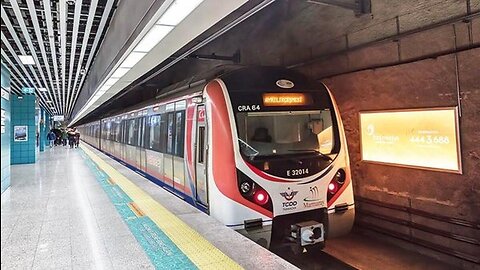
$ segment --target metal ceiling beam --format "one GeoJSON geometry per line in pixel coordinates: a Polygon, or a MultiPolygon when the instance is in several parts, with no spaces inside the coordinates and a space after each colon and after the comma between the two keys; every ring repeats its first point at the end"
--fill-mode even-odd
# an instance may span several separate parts
{"type": "MultiPolygon", "coordinates": [[[[17,34],[14,30],[10,21],[3,8],[2,6],[1,8],[1,15],[7,28],[15,43],[21,54],[25,55],[27,54],[17,34]]],[[[17,54],[13,48],[8,41],[5,41],[4,43],[9,51],[13,56],[17,56],[17,54]]],[[[40,85],[40,81],[36,73],[31,65],[28,66],[34,76],[38,84],[40,85]]],[[[3,31],[2,32],[2,41],[7,40],[4,36],[3,31]]],[[[33,81],[30,76],[28,76],[30,79],[33,85],[33,81]]],[[[24,69],[26,74],[28,75],[28,72],[23,68],[24,69]]]]}
{"type": "Polygon", "coordinates": [[[36,37],[38,42],[45,67],[50,84],[50,89],[48,89],[48,85],[45,85],[45,86],[49,91],[50,96],[54,99],[50,100],[55,103],[54,106],[58,109],[59,105],[57,98],[53,95],[53,97],[50,91],[52,91],[53,92],[55,90],[52,78],[50,67],[47,56],[46,57],[46,52],[43,40],[43,36],[40,30],[40,27],[38,21],[37,15],[36,8],[33,2],[33,0],[27,0],[27,4],[29,9],[31,19],[34,26],[36,37]]]}
{"type": "MultiPolygon", "coordinates": [[[[10,63],[11,67],[12,67],[11,71],[11,78],[14,80],[10,80],[16,88],[15,90],[16,94],[20,96],[24,94],[21,91],[22,88],[20,80],[18,77],[19,75],[24,81],[24,78],[22,77],[22,73],[18,71],[18,70],[5,53],[2,50],[2,55],[7,62],[10,63]],[[14,72],[12,72],[13,69],[14,72]],[[19,84],[16,83],[18,82],[19,84]]],[[[45,106],[46,102],[42,99],[38,98],[39,104],[43,105],[45,110],[47,110],[51,113],[52,112],[49,108],[45,106]]],[[[25,84],[31,87],[35,85],[25,84]]],[[[40,97],[38,95],[37,93],[37,97],[40,97]]]]}
{"type": "MultiPolygon", "coordinates": [[[[90,35],[91,28],[93,23],[93,15],[95,14],[98,2],[98,0],[92,0],[90,6],[89,11],[89,15],[85,29],[85,33],[83,36],[83,40],[80,54],[78,63],[73,87],[72,92],[72,94],[68,103],[66,114],[70,114],[69,113],[73,104],[73,99],[77,89],[77,83],[80,72],[82,69],[82,65],[84,61],[84,57],[90,35]]],[[[86,71],[85,73],[81,75],[84,77],[86,76],[86,71]]],[[[87,68],[83,66],[84,70],[87,68]]]]}
{"type": "MultiPolygon", "coordinates": [[[[3,43],[11,53],[15,60],[18,65],[22,69],[23,73],[19,72],[14,63],[10,59],[6,53],[6,52],[2,50],[1,53],[5,60],[9,63],[11,68],[24,76],[28,76],[26,77],[28,78],[30,83],[29,84],[27,80],[27,85],[31,85],[31,86],[35,87],[38,93],[40,93],[38,90],[38,86],[36,87],[34,82],[30,75],[27,71],[25,67],[21,62],[17,55],[15,53],[11,45],[2,32],[1,39],[3,43]]],[[[43,99],[44,98],[43,96],[39,94],[39,97],[43,99]]],[[[37,79],[37,83],[39,83],[38,77],[37,79]]]]}
{"type": "Polygon", "coordinates": [[[68,104],[69,99],[70,101],[70,97],[72,90],[72,79],[75,57],[75,53],[76,51],[78,34],[79,20],[82,7],[82,0],[76,0],[75,2],[75,6],[73,28],[73,32],[71,46],[70,59],[69,64],[70,66],[68,76],[68,84],[67,97],[63,104],[65,108],[65,114],[69,112],[67,110],[68,104]]]}
{"type": "MultiPolygon", "coordinates": [[[[52,16],[51,5],[50,0],[45,0],[43,1],[44,7],[44,11],[48,34],[49,40],[51,57],[53,62],[54,72],[55,78],[56,80],[57,100],[60,101],[61,97],[61,89],[58,75],[59,71],[57,63],[57,56],[55,42],[55,37],[53,27],[53,21],[52,16]]],[[[59,106],[57,107],[57,111],[59,111],[61,107],[61,103],[59,102],[59,106]]]]}
{"type": "MultiPolygon", "coordinates": [[[[47,87],[47,85],[43,70],[40,65],[38,59],[36,52],[31,39],[28,31],[26,28],[25,22],[22,15],[17,2],[16,1],[12,1],[10,2],[18,22],[21,27],[23,36],[26,41],[31,53],[30,54],[33,58],[41,76],[45,87],[47,87]]],[[[50,92],[46,92],[50,97],[50,100],[53,100],[51,94],[50,96],[50,92]]],[[[13,49],[12,51],[12,55],[14,53],[13,49]]],[[[39,87],[41,87],[41,85],[39,82],[39,87]]]]}
{"type": "Polygon", "coordinates": [[[65,114],[64,106],[65,102],[65,98],[66,94],[65,91],[66,63],[66,27],[67,29],[66,22],[66,1],[60,1],[59,5],[60,21],[60,35],[61,51],[61,55],[62,81],[62,106],[60,109],[62,114],[65,114]]]}
{"type": "MultiPolygon", "coordinates": [[[[107,21],[115,0],[108,0],[103,13],[102,18],[99,24],[96,36],[91,49],[91,53],[90,53],[86,64],[85,67],[87,69],[89,68],[95,52],[97,49],[98,44],[99,46],[100,39],[104,30],[106,26],[107,21]]],[[[82,78],[79,85],[79,91],[77,91],[73,100],[73,104],[74,105],[77,100],[79,94],[83,86],[87,74],[85,74],[82,78]]],[[[66,120],[68,117],[69,119],[74,107],[75,106],[72,106],[72,111],[68,112],[68,116],[69,117],[65,116],[66,120]]]]}

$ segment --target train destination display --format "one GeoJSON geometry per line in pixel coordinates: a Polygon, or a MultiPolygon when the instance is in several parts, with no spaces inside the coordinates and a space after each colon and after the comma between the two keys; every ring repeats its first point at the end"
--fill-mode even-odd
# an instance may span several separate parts
{"type": "Polygon", "coordinates": [[[458,133],[458,115],[456,106],[451,108],[438,108],[407,110],[360,112],[361,146],[362,160],[367,161],[385,163],[397,165],[461,173],[460,148],[458,133]]]}

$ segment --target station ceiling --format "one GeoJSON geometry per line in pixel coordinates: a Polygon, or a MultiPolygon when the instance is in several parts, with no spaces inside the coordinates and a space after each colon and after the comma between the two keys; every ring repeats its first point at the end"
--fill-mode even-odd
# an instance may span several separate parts
{"type": "Polygon", "coordinates": [[[72,109],[88,70],[102,41],[114,11],[117,0],[67,0],[63,1],[49,0],[1,0],[1,60],[9,67],[11,74],[11,91],[18,95],[23,95],[22,88],[27,87],[35,88],[40,105],[52,114],[68,114],[72,109]],[[33,64],[22,64],[21,55],[30,55],[33,59],[33,64]]]}

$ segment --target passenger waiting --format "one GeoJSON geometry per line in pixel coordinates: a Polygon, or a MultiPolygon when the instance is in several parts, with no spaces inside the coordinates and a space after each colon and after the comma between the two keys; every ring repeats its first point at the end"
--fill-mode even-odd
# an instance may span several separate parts
{"type": "Polygon", "coordinates": [[[49,130],[51,131],[47,134],[47,138],[49,142],[50,147],[51,149],[54,145],[55,139],[56,141],[56,136],[54,132],[52,131],[54,130],[49,130]]]}
{"type": "Polygon", "coordinates": [[[272,137],[269,135],[268,130],[268,129],[263,127],[259,127],[257,128],[256,128],[253,136],[251,139],[252,141],[263,142],[269,143],[272,142],[272,137]]]}
{"type": "Polygon", "coordinates": [[[70,148],[74,148],[75,142],[75,130],[71,129],[68,132],[68,139],[70,148]]]}
{"type": "Polygon", "coordinates": [[[61,134],[62,141],[62,145],[65,146],[67,145],[68,135],[66,130],[62,130],[62,136],[61,134]]]}
{"type": "Polygon", "coordinates": [[[75,127],[75,147],[78,148],[80,139],[80,133],[75,127]]]}

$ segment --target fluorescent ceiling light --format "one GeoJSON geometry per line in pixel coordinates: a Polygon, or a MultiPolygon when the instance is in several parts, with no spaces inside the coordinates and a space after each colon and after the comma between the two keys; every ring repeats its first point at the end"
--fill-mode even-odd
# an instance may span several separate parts
{"type": "Polygon", "coordinates": [[[158,24],[172,25],[175,26],[178,24],[194,10],[203,0],[176,0],[167,10],[160,18],[157,23],[158,24]]]}
{"type": "Polygon", "coordinates": [[[44,92],[49,91],[45,88],[39,88],[38,89],[40,92],[44,92]]]}
{"type": "Polygon", "coordinates": [[[120,66],[122,68],[131,68],[143,58],[146,54],[145,52],[136,52],[132,51],[120,66]]]}
{"type": "Polygon", "coordinates": [[[139,52],[148,52],[160,42],[173,28],[173,26],[161,25],[154,25],[135,48],[134,51],[139,52]]]}
{"type": "Polygon", "coordinates": [[[34,65],[35,63],[35,62],[32,56],[30,55],[20,55],[18,56],[20,60],[23,63],[21,64],[28,65],[34,65]]]}
{"type": "Polygon", "coordinates": [[[131,68],[123,68],[119,67],[112,75],[111,78],[120,78],[127,73],[130,69],[131,68]]]}
{"type": "Polygon", "coordinates": [[[47,99],[46,103],[52,103],[52,101],[48,100],[47,99]]]}
{"type": "Polygon", "coordinates": [[[111,86],[115,84],[119,79],[120,78],[110,78],[105,82],[104,86],[111,86]]]}

